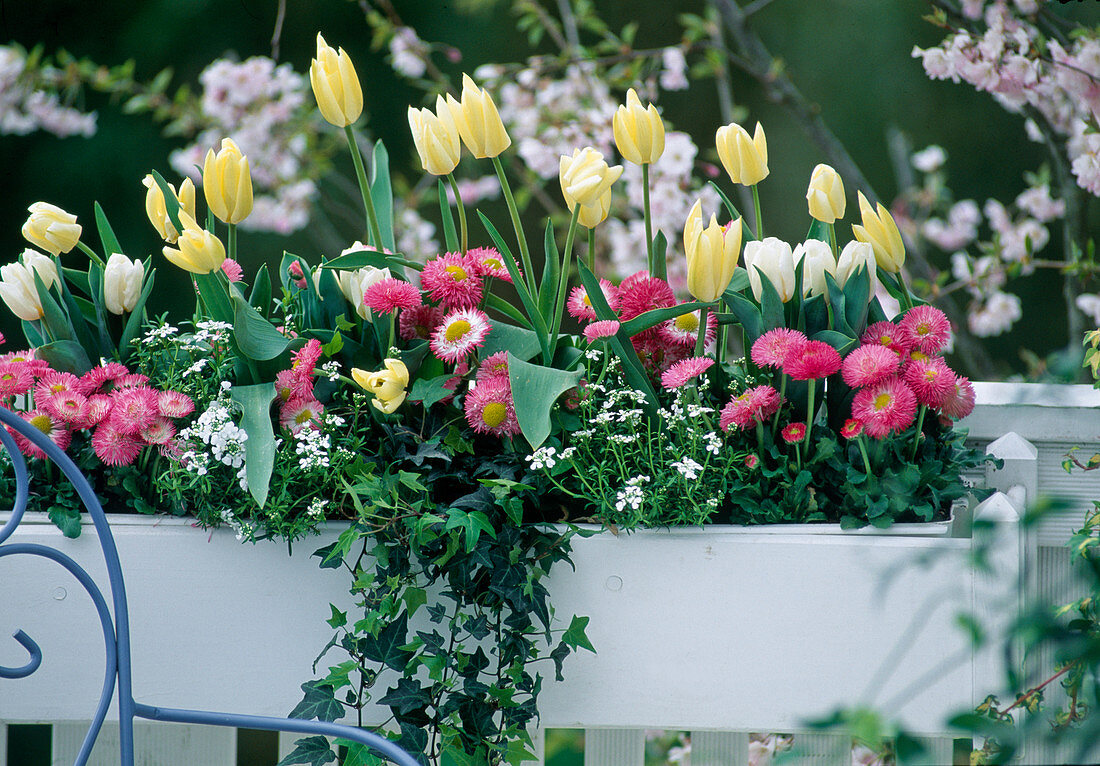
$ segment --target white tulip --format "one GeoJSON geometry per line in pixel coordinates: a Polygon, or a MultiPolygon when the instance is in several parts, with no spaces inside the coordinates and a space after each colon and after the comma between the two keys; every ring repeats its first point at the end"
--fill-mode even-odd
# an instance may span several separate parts
{"type": "Polygon", "coordinates": [[[796,264],[801,263],[803,297],[807,297],[826,294],[825,272],[835,277],[837,263],[828,244],[820,240],[811,239],[797,245],[793,252],[793,259],[796,264]]]}
{"type": "Polygon", "coordinates": [[[786,303],[794,296],[795,280],[793,253],[790,244],[769,236],[762,241],[753,240],[744,245],[744,260],[753,293],[759,303],[762,295],[762,285],[760,274],[766,275],[778,294],[782,302],[786,303]]]}
{"type": "Polygon", "coordinates": [[[139,260],[132,260],[119,253],[113,253],[107,260],[104,271],[104,303],[107,310],[116,315],[133,312],[142,290],[144,275],[144,264],[139,260]]]}
{"type": "Polygon", "coordinates": [[[0,298],[16,316],[25,321],[34,321],[40,319],[43,315],[43,310],[37,292],[32,274],[32,270],[20,263],[16,262],[0,267],[0,298]]]}
{"type": "Polygon", "coordinates": [[[869,276],[870,289],[868,296],[868,301],[874,298],[878,288],[877,265],[873,248],[869,243],[853,240],[844,247],[837,262],[835,275],[838,286],[843,289],[848,281],[861,267],[865,268],[869,276]]]}

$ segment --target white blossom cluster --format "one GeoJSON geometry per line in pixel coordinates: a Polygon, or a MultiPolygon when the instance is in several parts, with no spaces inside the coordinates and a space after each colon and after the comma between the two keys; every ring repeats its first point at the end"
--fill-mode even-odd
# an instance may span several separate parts
{"type": "Polygon", "coordinates": [[[248,158],[254,187],[254,204],[252,212],[241,224],[242,228],[288,233],[301,229],[308,223],[310,206],[317,192],[314,182],[305,176],[304,159],[307,148],[307,135],[293,129],[292,116],[307,104],[308,80],[286,64],[277,65],[271,58],[257,56],[240,63],[224,59],[215,60],[199,75],[203,90],[201,101],[202,114],[208,125],[190,146],[172,153],[169,161],[179,173],[193,177],[197,186],[202,181],[195,166],[201,167],[208,149],[218,150],[223,138],[231,137],[248,158]]]}
{"type": "MultiPolygon", "coordinates": [[[[62,104],[59,95],[35,87],[26,69],[25,53],[15,46],[0,46],[0,135],[10,134],[25,135],[37,130],[42,130],[63,138],[71,136],[90,137],[96,133],[97,117],[95,112],[86,113],[62,104]]],[[[48,79],[56,72],[52,68],[44,67],[39,74],[48,79]]]]}
{"type": "Polygon", "coordinates": [[[552,446],[545,446],[537,449],[530,455],[526,459],[532,470],[551,470],[557,463],[557,449],[552,446]]]}
{"type": "Polygon", "coordinates": [[[220,516],[221,521],[235,532],[237,541],[254,541],[255,527],[247,521],[240,520],[230,508],[226,508],[221,511],[220,516]]]}
{"type": "Polygon", "coordinates": [[[650,477],[646,476],[638,476],[627,480],[625,487],[617,493],[616,498],[615,507],[617,511],[621,512],[629,507],[631,511],[636,511],[640,509],[645,497],[642,485],[650,481],[650,477]]]}
{"type": "Polygon", "coordinates": [[[427,69],[427,62],[428,48],[411,27],[397,27],[389,45],[391,57],[391,65],[395,71],[408,78],[414,79],[422,77],[427,69]]]}
{"type": "Polygon", "coordinates": [[[678,461],[674,461],[671,465],[684,479],[689,481],[697,479],[704,468],[702,465],[690,458],[685,456],[678,461]]]}
{"type": "MultiPolygon", "coordinates": [[[[326,412],[321,415],[321,428],[301,428],[293,434],[295,453],[298,457],[298,467],[304,471],[311,471],[329,467],[332,450],[332,443],[330,432],[347,424],[345,418],[326,412]]],[[[348,460],[352,457],[351,451],[344,447],[337,447],[337,455],[348,460]]]]}
{"type": "Polygon", "coordinates": [[[234,422],[229,408],[223,400],[215,400],[196,420],[191,426],[180,431],[178,439],[190,447],[181,452],[179,459],[186,469],[200,476],[206,475],[213,461],[239,470],[237,475],[243,490],[247,487],[244,474],[245,443],[248,434],[234,422]],[[209,448],[209,452],[199,446],[204,445],[209,448]]]}

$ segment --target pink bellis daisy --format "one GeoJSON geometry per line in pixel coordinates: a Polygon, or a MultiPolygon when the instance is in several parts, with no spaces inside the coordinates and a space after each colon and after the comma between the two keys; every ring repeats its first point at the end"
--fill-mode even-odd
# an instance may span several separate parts
{"type": "Polygon", "coordinates": [[[104,464],[112,466],[119,466],[132,464],[139,454],[143,446],[140,440],[134,435],[124,433],[113,426],[111,422],[104,422],[97,427],[92,437],[92,442],[95,453],[104,464]]]}
{"type": "Polygon", "coordinates": [[[653,309],[670,307],[675,306],[677,302],[672,289],[666,281],[655,277],[648,276],[637,278],[637,274],[624,281],[619,287],[619,311],[621,320],[628,320],[653,309]]]}
{"type": "Polygon", "coordinates": [[[955,388],[955,375],[947,366],[941,357],[932,357],[925,360],[915,360],[907,365],[903,374],[903,379],[915,395],[919,404],[939,409],[949,397],[953,396],[955,388]]]}
{"type": "Polygon", "coordinates": [[[459,253],[447,253],[442,256],[428,261],[421,272],[421,285],[431,298],[442,305],[445,309],[464,308],[472,309],[478,305],[482,299],[483,287],[482,279],[479,275],[477,263],[470,258],[459,253]]]}
{"type": "Polygon", "coordinates": [[[233,259],[229,258],[225,258],[221,265],[221,269],[226,275],[230,282],[243,282],[243,270],[239,263],[233,259]]]}
{"type": "Polygon", "coordinates": [[[908,310],[897,325],[903,344],[911,348],[915,348],[928,355],[939,353],[945,346],[950,338],[951,329],[949,320],[943,312],[931,305],[921,305],[908,310]]]}
{"type": "Polygon", "coordinates": [[[314,398],[289,401],[283,404],[280,410],[280,425],[295,434],[303,428],[310,427],[314,428],[318,427],[318,420],[324,409],[323,405],[314,398]]]}
{"type": "MultiPolygon", "coordinates": [[[[694,347],[698,338],[700,323],[700,311],[696,310],[683,314],[657,326],[658,332],[661,339],[668,343],[681,345],[687,347],[694,347]]],[[[717,336],[717,318],[713,313],[709,313],[707,319],[707,328],[705,338],[705,342],[708,346],[714,342],[717,336]]]]}
{"type": "Polygon", "coordinates": [[[132,388],[118,389],[113,393],[114,404],[110,416],[110,426],[126,435],[134,435],[151,424],[159,414],[157,391],[144,386],[132,388]]]}
{"type": "Polygon", "coordinates": [[[727,403],[720,413],[720,427],[726,432],[732,427],[747,429],[765,420],[775,414],[779,409],[781,402],[779,394],[772,386],[762,385],[748,389],[727,403]]]}
{"type": "Polygon", "coordinates": [[[917,403],[916,396],[898,377],[893,377],[874,385],[861,389],[854,398],[852,408],[852,417],[862,423],[865,432],[873,438],[880,439],[893,432],[900,432],[909,427],[915,418],[917,403]]]}
{"type": "Polygon", "coordinates": [[[889,321],[881,321],[874,323],[867,328],[860,339],[862,344],[875,344],[887,347],[903,356],[909,351],[909,346],[902,343],[901,334],[897,325],[889,321]]]}
{"type": "Polygon", "coordinates": [[[467,422],[475,432],[500,437],[513,436],[521,432],[515,413],[510,388],[504,381],[491,379],[480,382],[469,390],[465,396],[464,409],[467,422]]]}
{"type": "Polygon", "coordinates": [[[41,377],[34,386],[34,396],[36,401],[43,401],[55,394],[67,391],[82,392],[82,386],[79,378],[71,373],[65,372],[50,371],[41,377]]]}
{"type": "Polygon", "coordinates": [[[801,442],[805,439],[807,431],[805,423],[799,422],[788,424],[781,432],[782,439],[789,444],[793,444],[801,442]]]}
{"type": "Polygon", "coordinates": [[[381,280],[371,285],[364,291],[362,301],[367,308],[382,314],[393,312],[399,309],[409,310],[422,305],[420,291],[413,285],[406,281],[390,277],[381,280]]]}
{"type": "Polygon", "coordinates": [[[193,400],[184,393],[172,390],[157,392],[157,401],[158,411],[161,416],[172,418],[180,418],[193,413],[195,406],[193,400]]]}
{"type": "Polygon", "coordinates": [[[114,398],[107,394],[92,394],[87,399],[88,406],[85,418],[85,423],[84,427],[89,428],[97,425],[103,421],[109,416],[114,405],[114,398]]]}
{"type": "Polygon", "coordinates": [[[323,351],[320,341],[316,339],[309,339],[304,346],[292,355],[292,369],[299,374],[303,376],[311,376],[315,368],[317,362],[321,358],[323,351]]]}
{"type": "Polygon", "coordinates": [[[749,453],[744,459],[744,464],[748,469],[752,470],[756,468],[759,464],[759,457],[755,454],[749,453]]]}
{"type": "Polygon", "coordinates": [[[751,360],[759,367],[765,367],[782,368],[791,354],[795,352],[809,340],[802,332],[785,328],[776,328],[761,335],[753,344],[751,350],[751,360]]]}
{"type": "Polygon", "coordinates": [[[589,343],[593,343],[597,340],[614,336],[620,328],[620,322],[613,320],[600,320],[592,323],[585,327],[583,332],[584,336],[589,343]]]}
{"type": "Polygon", "coordinates": [[[169,443],[176,434],[176,429],[169,419],[162,417],[157,417],[150,425],[140,431],[138,435],[144,441],[146,445],[163,445],[169,443]]]}
{"type": "Polygon", "coordinates": [[[115,389],[120,389],[145,387],[149,380],[148,376],[138,373],[129,373],[115,378],[114,385],[115,389]]]}
{"type": "Polygon", "coordinates": [[[0,398],[5,399],[12,396],[26,393],[34,384],[33,374],[25,364],[20,362],[0,362],[0,398]]]}
{"type": "Polygon", "coordinates": [[[40,402],[42,408],[51,415],[58,418],[70,427],[81,427],[87,416],[88,407],[87,398],[83,395],[74,390],[65,390],[53,394],[48,398],[40,402]]]}
{"type": "Polygon", "coordinates": [[[661,375],[661,382],[666,390],[674,390],[683,386],[690,381],[701,375],[714,364],[714,360],[708,357],[691,357],[673,364],[661,375]]]}
{"type": "MultiPolygon", "coordinates": [[[[512,279],[502,256],[498,250],[488,247],[480,247],[467,250],[467,256],[475,265],[478,276],[500,279],[512,284],[512,279]]],[[[522,276],[517,264],[517,272],[522,276]]]]}
{"type": "Polygon", "coordinates": [[[900,361],[899,355],[886,346],[875,344],[866,344],[856,348],[845,357],[842,364],[842,377],[848,386],[856,388],[875,384],[897,373],[900,361]]]}
{"type": "Polygon", "coordinates": [[[969,415],[974,409],[976,396],[974,389],[968,378],[961,376],[956,376],[953,383],[953,391],[940,406],[942,414],[954,419],[960,419],[969,415]]]}
{"type": "Polygon", "coordinates": [[[97,392],[109,383],[113,383],[117,378],[129,374],[129,370],[122,364],[115,362],[108,363],[94,367],[81,377],[81,392],[87,395],[97,392]]]}
{"type": "Polygon", "coordinates": [[[827,377],[839,371],[841,367],[841,358],[836,349],[824,342],[811,340],[798,347],[789,355],[783,368],[783,372],[795,380],[815,380],[827,377]]]}
{"type": "Polygon", "coordinates": [[[487,380],[498,380],[509,381],[508,362],[507,363],[508,351],[499,351],[484,359],[477,370],[475,379],[479,384],[487,380]]]}
{"type": "MultiPolygon", "coordinates": [[[[597,319],[595,310],[585,287],[579,286],[572,289],[566,304],[567,312],[576,319],[592,321],[597,319]]],[[[617,312],[620,306],[619,289],[606,279],[600,279],[599,283],[604,297],[612,312],[617,312]]]]}
{"type": "Polygon", "coordinates": [[[457,363],[483,344],[490,329],[489,317],[478,309],[458,309],[448,313],[431,335],[430,348],[437,358],[450,363],[457,363]]]}
{"type": "Polygon", "coordinates": [[[439,307],[425,304],[401,312],[398,321],[398,331],[401,338],[407,340],[421,339],[425,340],[429,339],[432,333],[442,320],[444,311],[439,307]]]}
{"type": "MultiPolygon", "coordinates": [[[[22,418],[43,433],[61,449],[65,450],[70,445],[72,433],[60,419],[40,409],[36,409],[29,412],[20,414],[22,418]]],[[[37,458],[45,458],[45,452],[22,435],[12,432],[19,449],[24,455],[37,458]]]]}

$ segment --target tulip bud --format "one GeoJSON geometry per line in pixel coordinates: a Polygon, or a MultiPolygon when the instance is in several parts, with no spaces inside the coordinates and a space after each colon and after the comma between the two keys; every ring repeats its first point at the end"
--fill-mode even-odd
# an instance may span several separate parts
{"type": "Polygon", "coordinates": [[[761,124],[757,123],[754,135],[751,139],[743,127],[734,122],[718,129],[716,135],[716,147],[722,164],[734,183],[750,186],[758,183],[769,175],[766,138],[761,124]]]}
{"type": "Polygon", "coordinates": [[[355,122],[361,114],[363,106],[362,90],[352,62],[344,50],[340,48],[338,52],[326,44],[319,32],[317,38],[317,56],[311,61],[310,72],[311,85],[320,110],[325,120],[337,127],[344,127],[355,122]]]}
{"type": "Polygon", "coordinates": [[[878,287],[876,260],[872,246],[865,242],[851,241],[842,250],[838,260],[835,275],[838,286],[843,289],[851,277],[861,268],[865,268],[869,276],[869,288],[868,301],[874,298],[878,287]]]}
{"type": "Polygon", "coordinates": [[[813,169],[807,193],[807,198],[810,215],[815,219],[827,224],[833,224],[838,219],[844,216],[846,204],[843,183],[839,175],[830,165],[820,164],[813,169]]]}
{"type": "Polygon", "coordinates": [[[367,289],[374,284],[392,276],[390,269],[367,266],[355,271],[337,271],[337,277],[342,292],[346,298],[354,307],[358,315],[363,319],[370,320],[372,316],[371,310],[363,303],[363,297],[367,289]]]}
{"type": "Polygon", "coordinates": [[[169,261],[180,268],[193,273],[209,273],[220,269],[226,257],[224,246],[213,234],[200,228],[194,219],[181,210],[180,219],[184,229],[177,242],[178,249],[167,247],[163,247],[163,253],[169,261]]]}
{"type": "Polygon", "coordinates": [[[801,268],[802,274],[802,287],[803,297],[827,294],[825,278],[825,273],[835,276],[837,263],[830,246],[824,242],[813,238],[796,246],[792,256],[796,266],[801,268]]]}
{"type": "Polygon", "coordinates": [[[704,229],[701,225],[701,206],[698,200],[689,214],[685,227],[685,250],[687,258],[687,289],[697,300],[710,303],[718,299],[728,286],[736,269],[742,238],[742,222],[740,218],[725,227],[718,225],[716,217],[712,214],[709,225],[704,229]]]}
{"type": "Polygon", "coordinates": [[[207,152],[203,168],[203,186],[205,198],[211,211],[218,219],[230,224],[240,223],[251,213],[253,205],[253,193],[248,160],[232,139],[226,138],[222,142],[221,149],[216,155],[212,149],[207,152]]]}
{"type": "Polygon", "coordinates": [[[51,204],[43,202],[36,202],[29,207],[30,216],[22,227],[22,234],[31,243],[55,255],[71,251],[80,239],[82,228],[77,222],[77,217],[51,204]]]}
{"type": "MultiPolygon", "coordinates": [[[[179,233],[168,215],[164,195],[151,173],[141,181],[147,187],[146,200],[146,215],[163,240],[171,244],[176,243],[179,233]]],[[[181,184],[178,195],[170,183],[169,188],[176,198],[179,208],[194,218],[196,214],[196,197],[194,184],[190,178],[186,178],[181,184]]]]}
{"type": "Polygon", "coordinates": [[[144,266],[140,260],[132,260],[119,253],[112,253],[106,262],[103,278],[103,295],[105,308],[112,314],[119,315],[133,311],[142,290],[144,274],[144,266]]]}
{"type": "Polygon", "coordinates": [[[871,245],[878,265],[889,273],[898,273],[904,264],[905,254],[904,244],[899,229],[888,211],[881,203],[877,204],[877,212],[871,208],[870,204],[861,192],[857,192],[863,225],[852,225],[853,233],[857,240],[871,245]]]}
{"type": "Polygon", "coordinates": [[[356,368],[352,368],[352,376],[356,383],[375,396],[371,404],[385,414],[392,414],[406,399],[409,374],[406,366],[401,360],[388,358],[384,360],[385,369],[372,373],[356,368]]]}
{"type": "Polygon", "coordinates": [[[663,153],[665,145],[665,132],[663,123],[654,104],[643,108],[635,90],[631,88],[627,93],[626,105],[619,106],[613,119],[613,132],[617,148],[623,159],[638,165],[656,162],[663,153]]]}
{"type": "Polygon", "coordinates": [[[500,117],[495,103],[486,90],[478,88],[475,83],[468,75],[464,74],[461,101],[456,100],[448,94],[446,102],[453,121],[457,128],[462,141],[476,158],[498,157],[512,142],[506,131],[500,117]]]}
{"type": "Polygon", "coordinates": [[[584,206],[594,206],[623,172],[622,166],[608,166],[601,153],[589,146],[583,149],[575,149],[572,156],[561,155],[559,166],[559,175],[563,196],[571,213],[577,204],[584,206]]]}
{"type": "Polygon", "coordinates": [[[425,171],[433,175],[442,176],[451,173],[459,162],[461,145],[458,130],[450,110],[441,97],[437,96],[435,113],[428,109],[417,109],[410,106],[408,110],[408,117],[415,146],[425,171]]]}
{"type": "Polygon", "coordinates": [[[789,244],[773,237],[769,237],[761,241],[751,241],[745,244],[744,257],[752,291],[758,303],[762,300],[762,287],[761,274],[766,275],[778,294],[782,302],[786,303],[794,296],[795,276],[792,248],[789,244]]]}
{"type": "Polygon", "coordinates": [[[611,204],[611,192],[610,187],[597,201],[594,205],[581,205],[577,223],[589,229],[593,229],[607,218],[611,204]]]}

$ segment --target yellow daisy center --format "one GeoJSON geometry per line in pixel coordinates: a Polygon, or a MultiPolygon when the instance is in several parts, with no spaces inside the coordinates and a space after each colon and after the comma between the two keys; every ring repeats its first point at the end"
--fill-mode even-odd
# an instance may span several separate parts
{"type": "Polygon", "coordinates": [[[911,359],[918,361],[927,361],[930,357],[917,350],[915,350],[910,353],[911,359]]]}
{"type": "Polygon", "coordinates": [[[455,342],[461,339],[470,332],[472,328],[470,323],[462,318],[451,323],[447,328],[445,334],[445,339],[449,342],[455,342]]]}
{"type": "Polygon", "coordinates": [[[309,409],[305,409],[296,415],[295,419],[295,423],[299,425],[303,424],[309,421],[313,418],[313,412],[309,409]]]}
{"type": "Polygon", "coordinates": [[[464,281],[469,277],[465,269],[457,265],[449,265],[444,267],[444,271],[451,275],[456,282],[464,281]]]}
{"type": "Polygon", "coordinates": [[[892,344],[892,336],[884,334],[880,336],[879,341],[881,345],[888,346],[892,344]]]}
{"type": "Polygon", "coordinates": [[[892,400],[892,396],[888,393],[880,393],[874,400],[874,406],[876,410],[882,410],[890,404],[892,400]]]}
{"type": "Polygon", "coordinates": [[[496,428],[506,419],[507,413],[507,409],[504,403],[494,401],[489,403],[483,407],[481,415],[485,425],[491,428],[496,428]]]}
{"type": "Polygon", "coordinates": [[[481,262],[486,266],[491,269],[496,270],[502,269],[504,267],[503,263],[499,260],[494,258],[486,258],[481,262]]]}
{"type": "Polygon", "coordinates": [[[52,429],[52,421],[48,415],[40,414],[31,418],[29,422],[36,428],[45,434],[49,434],[52,429]]]}
{"type": "Polygon", "coordinates": [[[686,333],[696,333],[699,328],[699,318],[692,312],[677,317],[674,321],[674,326],[679,330],[686,333]]]}
{"type": "Polygon", "coordinates": [[[52,385],[49,389],[51,393],[58,393],[66,390],[65,385],[60,383],[52,385]]]}

